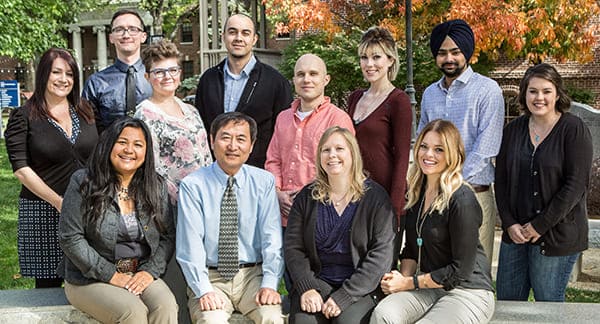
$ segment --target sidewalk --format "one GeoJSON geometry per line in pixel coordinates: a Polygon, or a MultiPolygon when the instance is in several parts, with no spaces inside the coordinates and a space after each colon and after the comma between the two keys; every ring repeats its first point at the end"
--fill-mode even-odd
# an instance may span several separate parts
{"type": "MultiPolygon", "coordinates": [[[[600,249],[596,248],[592,248],[583,252],[583,256],[582,273],[580,274],[577,282],[570,282],[568,287],[584,290],[593,291],[600,291],[600,249]]],[[[496,280],[496,276],[498,260],[498,256],[501,239],[502,231],[497,229],[495,233],[494,253],[492,263],[492,276],[493,280],[496,280]]]]}

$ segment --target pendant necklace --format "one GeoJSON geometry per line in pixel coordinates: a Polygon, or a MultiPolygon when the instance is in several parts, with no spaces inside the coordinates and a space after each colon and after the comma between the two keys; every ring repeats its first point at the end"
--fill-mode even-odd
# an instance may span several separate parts
{"type": "Polygon", "coordinates": [[[130,200],[130,196],[128,194],[128,188],[126,187],[121,187],[118,192],[118,199],[123,201],[127,201],[130,200]]]}
{"type": "Polygon", "coordinates": [[[426,215],[421,216],[422,214],[422,208],[423,208],[426,197],[423,197],[423,199],[420,204],[418,211],[417,219],[416,224],[416,231],[417,237],[416,241],[418,248],[418,252],[417,265],[416,274],[420,273],[421,256],[421,252],[423,243],[422,232],[423,226],[427,217],[429,213],[424,214],[426,215]]]}
{"type": "Polygon", "coordinates": [[[335,201],[331,195],[330,194],[330,198],[332,202],[335,206],[340,206],[341,202],[345,199],[349,191],[348,189],[345,193],[339,200],[335,201]]]}

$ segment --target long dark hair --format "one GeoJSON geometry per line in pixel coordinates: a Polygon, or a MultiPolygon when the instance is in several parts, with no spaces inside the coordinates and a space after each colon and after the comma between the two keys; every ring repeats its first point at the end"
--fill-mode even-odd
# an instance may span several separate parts
{"type": "Polygon", "coordinates": [[[24,107],[29,107],[30,111],[29,115],[31,119],[36,119],[52,117],[48,110],[45,94],[49,77],[52,70],[52,65],[57,58],[61,58],[66,61],[73,74],[73,87],[71,92],[66,96],[70,106],[74,107],[77,113],[83,117],[89,123],[94,123],[94,118],[92,109],[88,102],[81,99],[79,84],[79,69],[77,64],[73,57],[67,50],[59,48],[49,48],[42,56],[36,70],[35,79],[36,82],[34,92],[29,100],[25,103],[24,107]]]}
{"type": "Polygon", "coordinates": [[[146,141],[146,148],[145,161],[136,171],[128,187],[130,196],[134,197],[136,204],[136,211],[140,218],[149,217],[162,229],[162,221],[163,217],[162,202],[167,198],[163,190],[163,180],[156,172],[150,132],[146,124],[141,120],[125,116],[114,121],[101,135],[100,139],[90,157],[87,164],[88,176],[81,186],[80,190],[82,194],[82,211],[88,222],[94,222],[99,220],[116,196],[120,182],[110,159],[111,152],[119,136],[126,127],[130,127],[142,130],[146,141]]]}

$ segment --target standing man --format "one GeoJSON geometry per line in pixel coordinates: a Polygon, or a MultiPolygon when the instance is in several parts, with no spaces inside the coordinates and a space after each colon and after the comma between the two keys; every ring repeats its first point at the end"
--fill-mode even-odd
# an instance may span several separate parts
{"type": "Polygon", "coordinates": [[[445,74],[440,80],[427,87],[423,94],[419,132],[429,122],[435,119],[443,119],[451,121],[459,130],[465,146],[466,156],[463,172],[463,177],[473,188],[483,212],[483,222],[479,230],[479,237],[491,265],[494,239],[494,231],[497,214],[493,191],[491,186],[494,180],[494,167],[492,163],[499,150],[502,136],[504,111],[504,101],[501,89],[495,81],[473,71],[468,63],[475,49],[473,30],[464,20],[456,19],[437,25],[432,31],[430,45],[437,67],[445,74]]]}
{"type": "Polygon", "coordinates": [[[137,104],[146,99],[152,94],[152,88],[144,77],[145,69],[140,57],[141,44],[145,42],[147,37],[144,24],[139,14],[135,11],[128,9],[116,11],[112,18],[109,40],[115,46],[117,58],[114,64],[93,74],[86,82],[82,95],[86,99],[92,104],[96,118],[96,125],[100,133],[116,119],[121,116],[128,115],[133,116],[137,104]]]}
{"type": "Polygon", "coordinates": [[[256,140],[257,126],[251,117],[239,112],[231,112],[219,115],[211,124],[210,139],[216,162],[198,170],[184,178],[180,185],[176,245],[176,255],[188,285],[188,305],[193,323],[226,323],[234,310],[241,312],[257,323],[284,323],[281,311],[281,298],[276,289],[283,270],[281,225],[273,175],[267,171],[245,164],[256,140]]]}
{"type": "Polygon", "coordinates": [[[256,121],[258,129],[257,140],[253,151],[248,160],[248,164],[262,168],[266,159],[266,152],[274,130],[275,121],[278,114],[290,105],[292,98],[289,82],[275,69],[257,60],[253,53],[252,49],[258,39],[254,24],[251,18],[243,14],[234,14],[226,20],[222,38],[227,50],[227,57],[220,64],[205,71],[200,79],[197,89],[195,105],[199,112],[205,125],[211,125],[216,116],[224,112],[238,111],[247,114],[256,121]]]}
{"type": "Polygon", "coordinates": [[[298,96],[292,103],[290,108],[285,110],[277,117],[274,133],[268,148],[265,169],[275,175],[275,182],[283,226],[287,226],[287,218],[296,193],[315,178],[316,171],[315,163],[318,143],[325,130],[333,126],[338,126],[346,128],[354,134],[354,128],[351,120],[347,113],[338,108],[330,102],[330,98],[324,95],[325,87],[330,80],[325,63],[321,58],[313,54],[305,54],[300,57],[295,64],[293,80],[295,91],[298,96]]]}

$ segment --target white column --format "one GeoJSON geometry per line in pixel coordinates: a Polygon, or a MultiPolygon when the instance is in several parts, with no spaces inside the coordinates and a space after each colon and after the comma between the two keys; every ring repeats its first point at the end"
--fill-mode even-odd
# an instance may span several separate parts
{"type": "Polygon", "coordinates": [[[74,58],[79,68],[79,85],[80,89],[83,89],[83,75],[82,52],[82,47],[81,32],[82,32],[80,27],[75,25],[69,25],[68,30],[72,35],[72,43],[74,54],[74,58]]]}
{"type": "Polygon", "coordinates": [[[107,53],[106,30],[106,26],[102,25],[98,25],[93,27],[93,32],[97,34],[97,52],[98,66],[98,70],[104,69],[107,65],[107,53]]]}
{"type": "MultiPolygon", "coordinates": [[[[221,25],[219,31],[219,33],[215,36],[214,32],[213,35],[213,39],[219,39],[219,38],[225,27],[225,23],[228,17],[229,17],[228,6],[228,1],[220,1],[220,9],[221,25]]],[[[220,48],[224,50],[226,49],[225,45],[222,41],[221,43],[221,47],[220,48]]],[[[214,15],[214,10],[213,13],[214,15]]]]}

